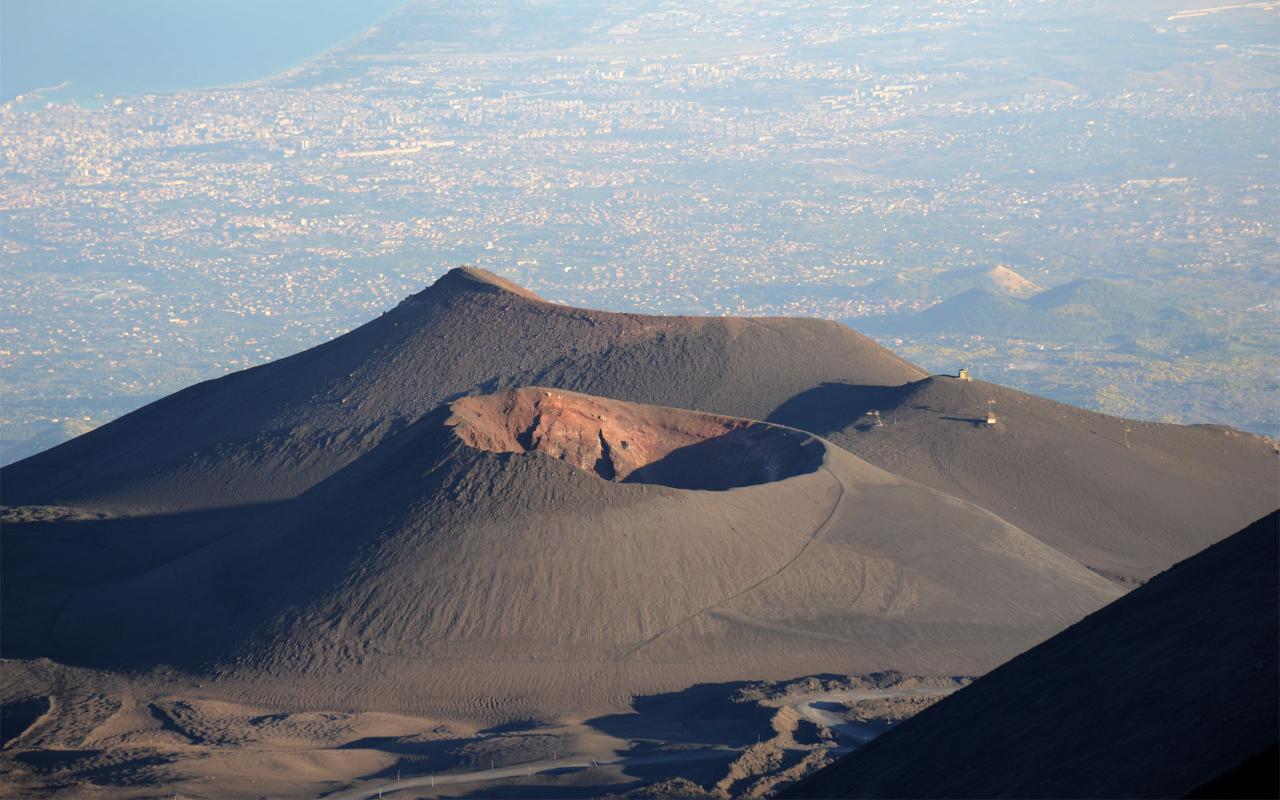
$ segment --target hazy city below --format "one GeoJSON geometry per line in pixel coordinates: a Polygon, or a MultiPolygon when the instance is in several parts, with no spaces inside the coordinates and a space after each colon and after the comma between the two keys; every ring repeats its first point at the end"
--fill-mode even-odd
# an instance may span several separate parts
{"type": "MultiPolygon", "coordinates": [[[[356,39],[339,25],[314,36],[311,59],[270,79],[205,90],[199,60],[113,95],[86,79],[16,96],[0,106],[0,461],[14,461],[192,383],[286,356],[373,318],[459,263],[480,265],[555,301],[643,313],[817,316],[845,322],[932,371],[968,366],[982,378],[1124,416],[1228,424],[1274,436],[1280,433],[1280,323],[1277,318],[1280,200],[1280,30],[1273,3],[1106,2],[836,4],[800,1],[772,3],[411,3],[356,39]]],[[[283,64],[243,61],[209,70],[220,82],[253,80],[283,64]]]]}

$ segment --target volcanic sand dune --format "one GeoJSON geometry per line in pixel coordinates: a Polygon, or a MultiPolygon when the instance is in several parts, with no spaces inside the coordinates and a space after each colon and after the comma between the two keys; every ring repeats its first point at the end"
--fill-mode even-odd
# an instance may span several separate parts
{"type": "MultiPolygon", "coordinates": [[[[5,534],[24,544],[7,586],[6,616],[27,617],[5,631],[5,649],[98,667],[137,670],[165,664],[214,680],[218,697],[271,707],[388,710],[472,719],[502,719],[623,706],[633,695],[682,688],[697,682],[784,677],[821,672],[855,674],[891,667],[918,674],[974,674],[988,669],[1122,594],[1118,587],[982,509],[885,472],[811,435],[778,426],[535,388],[457,401],[430,414],[296,500],[245,512],[216,536],[204,514],[173,515],[158,535],[181,542],[190,526],[198,545],[158,563],[139,554],[137,569],[96,573],[59,548],[72,562],[56,568],[40,556],[41,539],[94,541],[94,527],[120,521],[15,524],[5,534]],[[700,475],[715,491],[670,488],[700,475]],[[613,480],[601,476],[599,448],[608,448],[613,480]]],[[[151,537],[117,542],[148,551],[151,537]]]]}
{"type": "Polygon", "coordinates": [[[134,513],[193,509],[286,499],[300,494],[439,405],[460,396],[531,385],[545,385],[621,399],[761,419],[792,396],[828,381],[898,385],[926,374],[865,337],[835,323],[810,319],[665,317],[603,312],[552,304],[484,270],[459,267],[378,318],[345,335],[291,357],[189,387],[64,444],[3,469],[0,494],[5,505],[65,505],[134,513]]]}
{"type": "MultiPolygon", "coordinates": [[[[781,794],[798,798],[913,797],[1183,797],[1269,747],[1272,765],[1280,720],[1280,516],[1274,512],[1239,533],[1186,560],[1121,599],[997,669],[781,794]]],[[[1276,797],[1277,777],[1273,765],[1250,790],[1258,794],[1196,795],[1276,797]]]]}
{"type": "Polygon", "coordinates": [[[1272,441],[1221,426],[1185,426],[1127,420],[1081,409],[986,382],[936,376],[897,387],[828,384],[794,398],[771,414],[770,420],[813,431],[882,468],[982,506],[1101,573],[1128,583],[1144,580],[1178,560],[1187,557],[1271,510],[1280,500],[1277,484],[1280,467],[1272,441]],[[997,423],[987,425],[988,400],[993,400],[997,423]],[[877,409],[885,425],[877,427],[866,411],[877,409]]]}

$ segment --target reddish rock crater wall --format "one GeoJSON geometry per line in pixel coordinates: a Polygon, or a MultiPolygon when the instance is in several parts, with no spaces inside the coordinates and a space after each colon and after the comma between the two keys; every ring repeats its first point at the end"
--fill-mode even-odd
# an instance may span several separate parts
{"type": "Polygon", "coordinates": [[[609,481],[661,484],[677,488],[719,490],[774,481],[815,470],[821,465],[825,449],[820,441],[804,433],[750,420],[624,402],[550,389],[526,388],[491,395],[462,398],[452,403],[448,423],[460,439],[469,446],[492,452],[544,453],[609,481]]]}

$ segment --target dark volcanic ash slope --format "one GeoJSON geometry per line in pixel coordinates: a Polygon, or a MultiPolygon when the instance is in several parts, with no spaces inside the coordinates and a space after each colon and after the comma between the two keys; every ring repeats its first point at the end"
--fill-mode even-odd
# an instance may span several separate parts
{"type": "MultiPolygon", "coordinates": [[[[1280,515],[1275,513],[1193,557],[783,793],[782,797],[813,798],[898,797],[1183,797],[1275,744],[1280,730],[1280,578],[1280,515]]],[[[1258,793],[1242,796],[1276,797],[1277,777],[1272,770],[1258,793]]]]}
{"type": "MultiPolygon", "coordinates": [[[[1121,589],[984,510],[884,472],[805,432],[756,422],[533,388],[456,401],[414,424],[294,501],[265,507],[189,550],[155,562],[147,541],[134,541],[137,567],[94,573],[95,547],[60,549],[66,564],[39,555],[39,546],[73,535],[102,544],[91,523],[67,523],[53,536],[38,524],[6,526],[20,558],[5,564],[5,650],[113,669],[145,669],[160,663],[219,678],[206,691],[278,706],[417,709],[468,716],[552,713],[618,704],[635,694],[678,689],[699,682],[897,669],[920,674],[973,674],[990,668],[1117,597],[1121,589]]],[[[162,536],[180,541],[203,514],[173,516],[162,536]]]]}
{"type": "Polygon", "coordinates": [[[1080,409],[989,383],[936,376],[898,387],[876,387],[830,384],[799,396],[775,411],[770,420],[811,430],[880,467],[980,505],[1101,573],[1124,580],[1142,580],[1218,540],[1224,531],[1237,530],[1277,506],[1279,463],[1273,445],[1263,438],[1216,426],[1184,426],[1127,420],[1080,409]],[[879,409],[884,425],[878,428],[864,412],[879,409]],[[995,425],[987,425],[988,400],[994,400],[995,425]]]}
{"type": "Polygon", "coordinates": [[[0,471],[0,492],[6,505],[75,505],[121,511],[193,509],[295,497],[443,402],[462,395],[528,385],[549,385],[611,397],[762,419],[790,397],[829,381],[896,385],[925,376],[922,371],[845,326],[819,320],[658,317],[592,311],[551,304],[483,270],[458,268],[388,313],[339,338],[286,359],[192,386],[69,442],[0,471]]]}
{"type": "Polygon", "coordinates": [[[1274,507],[1277,463],[1269,443],[1228,429],[1130,423],[988,384],[930,377],[849,328],[816,320],[658,317],[599,312],[554,305],[484,271],[459,268],[379,318],[342,337],[286,359],[187,388],[70,442],[0,470],[0,497],[6,505],[50,505],[133,514],[236,507],[297,497],[449,399],[519,386],[544,385],[622,399],[779,422],[823,435],[884,469],[976,503],[1110,577],[1139,581],[1274,507]],[[997,426],[983,424],[988,398],[996,398],[997,426]],[[880,408],[886,427],[870,427],[867,409],[880,408]]]}

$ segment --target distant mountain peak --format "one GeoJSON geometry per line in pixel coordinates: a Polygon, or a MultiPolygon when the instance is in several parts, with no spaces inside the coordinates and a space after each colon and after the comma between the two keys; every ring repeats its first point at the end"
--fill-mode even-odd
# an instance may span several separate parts
{"type": "Polygon", "coordinates": [[[804,319],[645,316],[578,308],[550,302],[484,269],[465,267],[452,270],[390,311],[332,341],[287,358],[201,384],[99,428],[78,439],[4,469],[0,495],[6,504],[72,505],[118,510],[218,507],[294,497],[373,448],[404,425],[456,397],[526,384],[761,420],[792,397],[831,381],[863,385],[896,385],[924,377],[924,372],[862,335],[832,322],[804,319]],[[118,448],[126,448],[135,457],[119,459],[118,448]]]}
{"type": "Polygon", "coordinates": [[[433,296],[444,294],[467,294],[474,293],[497,294],[510,294],[524,299],[542,303],[548,302],[529,290],[488,270],[471,266],[462,266],[451,269],[416,298],[428,292],[433,296]]]}
{"type": "Polygon", "coordinates": [[[985,276],[998,288],[1008,294],[1021,298],[1025,298],[1043,291],[1042,287],[1027,279],[1013,270],[1003,265],[998,265],[985,272],[985,276]]]}
{"type": "Polygon", "coordinates": [[[982,266],[952,269],[941,272],[918,270],[907,272],[899,272],[893,276],[875,281],[866,288],[865,294],[873,298],[896,299],[906,298],[929,301],[939,298],[948,299],[975,288],[985,289],[991,292],[1019,299],[1026,299],[1043,291],[1043,287],[1031,281],[1007,266],[999,265],[990,268],[982,266]]]}

